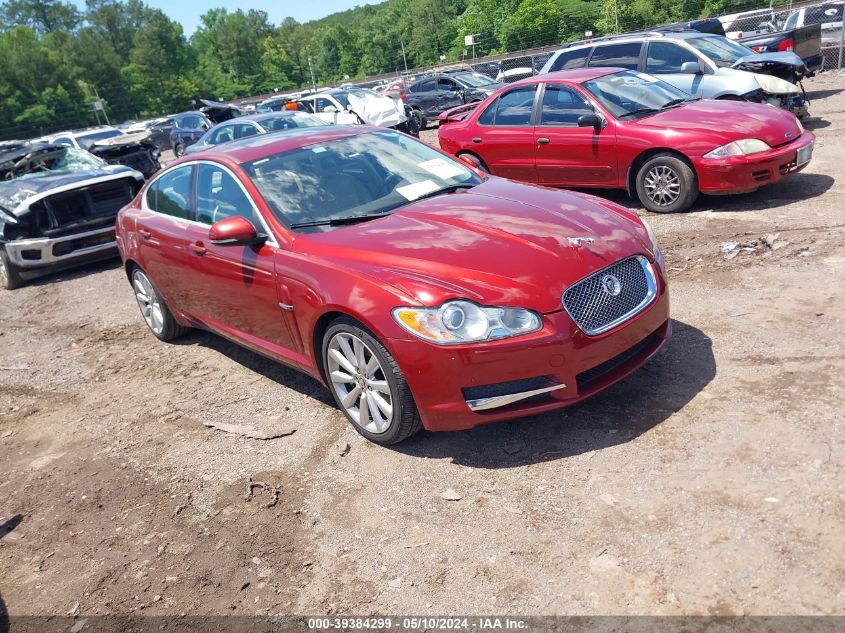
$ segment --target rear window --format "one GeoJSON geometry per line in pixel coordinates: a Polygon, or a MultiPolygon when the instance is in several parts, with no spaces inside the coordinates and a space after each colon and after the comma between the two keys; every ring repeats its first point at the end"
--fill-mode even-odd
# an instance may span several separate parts
{"type": "Polygon", "coordinates": [[[556,57],[549,70],[553,72],[562,70],[582,68],[586,65],[586,60],[592,48],[588,47],[571,51],[565,51],[561,53],[556,57]]]}
{"type": "Polygon", "coordinates": [[[597,46],[594,51],[589,63],[589,67],[619,67],[634,70],[638,69],[639,58],[642,45],[640,42],[627,42],[625,43],[614,44],[603,46],[597,46]]]}
{"type": "Polygon", "coordinates": [[[843,4],[827,4],[806,9],[804,24],[807,25],[837,22],[843,22],[843,4]]]}

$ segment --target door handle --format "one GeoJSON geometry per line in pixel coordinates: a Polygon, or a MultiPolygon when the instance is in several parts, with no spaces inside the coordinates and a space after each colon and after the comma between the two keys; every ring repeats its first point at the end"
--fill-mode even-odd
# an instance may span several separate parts
{"type": "Polygon", "coordinates": [[[202,256],[206,254],[207,250],[204,246],[202,242],[196,242],[189,245],[190,250],[195,254],[199,256],[202,256]]]}
{"type": "Polygon", "coordinates": [[[150,240],[152,236],[151,232],[144,230],[139,230],[139,233],[144,240],[150,240]]]}
{"type": "Polygon", "coordinates": [[[482,138],[480,137],[473,137],[472,140],[473,143],[480,143],[482,142],[482,138]]]}
{"type": "Polygon", "coordinates": [[[538,144],[546,144],[550,143],[550,139],[545,137],[541,137],[537,139],[538,144]]]}

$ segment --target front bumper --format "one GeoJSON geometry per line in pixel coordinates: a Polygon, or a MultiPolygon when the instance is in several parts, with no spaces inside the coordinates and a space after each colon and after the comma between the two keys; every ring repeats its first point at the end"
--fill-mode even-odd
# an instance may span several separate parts
{"type": "Polygon", "coordinates": [[[810,161],[798,165],[797,160],[800,149],[813,146],[815,138],[811,132],[804,132],[801,136],[789,144],[764,152],[743,156],[713,159],[698,157],[692,158],[698,178],[700,192],[711,194],[740,193],[755,190],[761,186],[774,183],[787,176],[802,170],[810,161]]]}
{"type": "Polygon", "coordinates": [[[9,259],[15,266],[25,269],[36,269],[64,263],[101,254],[106,255],[114,254],[117,245],[114,226],[108,227],[67,236],[52,238],[40,238],[9,241],[4,244],[9,259]]]}
{"type": "Polygon", "coordinates": [[[665,279],[660,277],[658,297],[641,313],[610,331],[597,336],[586,336],[563,310],[545,315],[543,329],[531,335],[480,344],[449,347],[438,347],[417,339],[389,339],[387,345],[403,370],[425,427],[433,431],[462,430],[497,421],[538,414],[572,405],[608,387],[628,375],[652,357],[670,337],[669,300],[665,279]]]}

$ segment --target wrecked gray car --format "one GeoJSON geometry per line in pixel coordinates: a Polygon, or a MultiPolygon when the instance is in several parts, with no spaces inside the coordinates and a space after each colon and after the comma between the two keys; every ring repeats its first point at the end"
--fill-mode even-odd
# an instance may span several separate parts
{"type": "Polygon", "coordinates": [[[51,270],[116,255],[115,221],[118,211],[133,199],[144,183],[144,176],[139,172],[123,165],[110,165],[84,150],[59,145],[26,143],[0,146],[0,286],[9,290],[19,287],[29,278],[51,270]]]}
{"type": "Polygon", "coordinates": [[[159,161],[160,151],[156,144],[150,137],[150,132],[138,132],[125,134],[97,141],[90,146],[88,151],[94,155],[103,159],[106,163],[124,165],[141,172],[147,180],[162,167],[159,161]]]}

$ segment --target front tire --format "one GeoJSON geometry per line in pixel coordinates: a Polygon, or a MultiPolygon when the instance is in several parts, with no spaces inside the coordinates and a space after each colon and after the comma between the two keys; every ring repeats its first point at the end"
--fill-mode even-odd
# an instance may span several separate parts
{"type": "Polygon", "coordinates": [[[177,143],[174,147],[173,152],[174,150],[174,156],[178,158],[184,155],[185,151],[185,146],[181,143],[177,143]]]}
{"type": "Polygon", "coordinates": [[[389,351],[369,332],[353,319],[342,317],[334,321],[325,333],[322,345],[322,354],[327,382],[338,405],[357,432],[372,442],[382,445],[391,445],[405,440],[420,429],[421,422],[409,388],[401,370],[389,351]]]}
{"type": "Polygon", "coordinates": [[[411,112],[412,115],[416,121],[418,131],[422,131],[425,130],[427,125],[427,120],[425,116],[421,110],[413,108],[411,112]]]}
{"type": "Polygon", "coordinates": [[[5,246],[0,243],[0,287],[9,290],[13,290],[22,286],[26,283],[19,272],[17,267],[11,262],[5,250],[5,246]]]}
{"type": "Polygon", "coordinates": [[[132,285],[141,314],[151,331],[159,340],[168,341],[175,339],[184,334],[188,329],[178,324],[157,289],[143,270],[139,267],[135,267],[131,274],[132,285]]]}
{"type": "Polygon", "coordinates": [[[664,153],[649,158],[639,169],[636,179],[636,190],[640,201],[647,210],[659,213],[668,213],[684,211],[690,208],[699,195],[697,180],[695,173],[687,163],[675,155],[664,153]]]}

